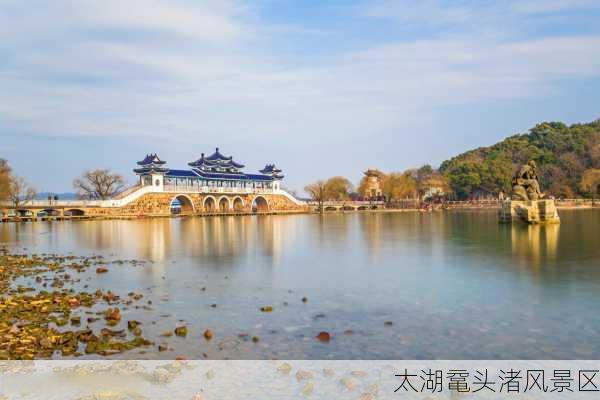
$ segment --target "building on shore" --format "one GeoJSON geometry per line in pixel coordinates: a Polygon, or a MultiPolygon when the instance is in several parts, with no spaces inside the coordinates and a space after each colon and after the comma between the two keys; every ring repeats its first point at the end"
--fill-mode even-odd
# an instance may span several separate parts
{"type": "Polygon", "coordinates": [[[382,173],[376,169],[370,168],[363,172],[365,176],[365,180],[363,192],[361,195],[368,199],[379,199],[383,198],[383,192],[382,173]]]}

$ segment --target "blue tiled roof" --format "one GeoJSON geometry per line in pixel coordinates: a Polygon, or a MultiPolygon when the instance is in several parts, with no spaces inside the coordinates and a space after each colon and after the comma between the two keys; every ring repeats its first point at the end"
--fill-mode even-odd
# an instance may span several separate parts
{"type": "Polygon", "coordinates": [[[170,169],[166,174],[167,177],[198,177],[198,174],[191,170],[176,170],[170,169]]]}
{"type": "Polygon", "coordinates": [[[267,164],[263,169],[258,172],[260,172],[264,174],[273,173],[279,173],[283,170],[276,168],[274,164],[267,164]]]}
{"type": "Polygon", "coordinates": [[[166,175],[167,177],[176,178],[188,178],[188,177],[209,179],[228,180],[245,180],[268,181],[274,180],[268,175],[255,174],[233,173],[216,173],[197,170],[169,170],[166,175]]]}
{"type": "Polygon", "coordinates": [[[219,148],[217,146],[214,153],[206,158],[206,160],[211,161],[229,160],[230,158],[231,157],[226,157],[222,154],[219,152],[219,148]]]}
{"type": "Polygon", "coordinates": [[[217,148],[215,152],[211,156],[205,157],[204,153],[202,153],[201,158],[193,162],[188,163],[190,166],[199,168],[202,167],[215,167],[228,168],[232,167],[238,169],[244,168],[244,165],[239,163],[235,162],[232,157],[227,157],[221,154],[217,148]]]}
{"type": "Polygon", "coordinates": [[[162,161],[157,155],[156,153],[152,154],[147,154],[145,158],[141,161],[136,162],[139,165],[152,165],[150,164],[162,165],[166,163],[166,161],[162,161]]]}
{"type": "Polygon", "coordinates": [[[270,181],[273,179],[269,176],[265,175],[252,174],[238,173],[221,173],[211,172],[196,170],[195,172],[200,176],[207,179],[218,179],[241,180],[251,180],[270,181]]]}

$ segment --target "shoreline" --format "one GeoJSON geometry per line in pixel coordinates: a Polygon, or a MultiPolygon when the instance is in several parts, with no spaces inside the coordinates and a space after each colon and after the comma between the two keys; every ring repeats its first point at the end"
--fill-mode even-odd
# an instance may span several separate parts
{"type": "MultiPolygon", "coordinates": [[[[151,215],[78,216],[46,217],[8,217],[2,218],[1,223],[38,222],[87,221],[124,220],[131,220],[167,218],[208,217],[255,216],[284,215],[327,214],[373,213],[424,213],[450,211],[500,211],[499,206],[471,204],[473,205],[467,205],[442,207],[430,209],[414,208],[392,208],[376,209],[354,210],[324,210],[321,214],[317,211],[297,211],[299,210],[246,213],[242,212],[208,213],[155,214],[151,215]]],[[[592,206],[590,205],[562,205],[556,204],[557,210],[589,210],[600,209],[600,204],[592,206]]]]}

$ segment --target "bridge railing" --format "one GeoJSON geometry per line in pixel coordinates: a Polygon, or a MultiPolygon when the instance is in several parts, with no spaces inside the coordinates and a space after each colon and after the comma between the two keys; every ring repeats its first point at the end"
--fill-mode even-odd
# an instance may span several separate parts
{"type": "Polygon", "coordinates": [[[52,208],[56,207],[59,208],[74,207],[72,208],[91,206],[101,206],[103,201],[101,200],[50,200],[52,201],[44,200],[32,200],[23,202],[16,207],[13,202],[7,201],[0,202],[1,206],[9,208],[45,208],[43,207],[52,208]]]}
{"type": "MultiPolygon", "coordinates": [[[[379,206],[384,205],[384,201],[353,201],[350,200],[346,201],[325,201],[322,203],[324,207],[328,207],[357,206],[355,207],[364,206],[370,206],[375,205],[379,206]]],[[[319,202],[310,200],[306,204],[313,206],[318,206],[319,202]]]]}
{"type": "Polygon", "coordinates": [[[189,185],[190,186],[182,185],[164,185],[164,192],[175,193],[203,193],[217,194],[221,193],[236,194],[268,194],[273,193],[274,189],[268,188],[247,188],[225,187],[211,187],[205,186],[201,187],[189,185]]]}

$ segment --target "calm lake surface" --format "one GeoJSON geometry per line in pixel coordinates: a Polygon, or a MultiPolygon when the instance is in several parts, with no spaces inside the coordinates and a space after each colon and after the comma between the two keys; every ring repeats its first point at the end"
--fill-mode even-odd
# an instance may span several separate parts
{"type": "Polygon", "coordinates": [[[121,354],[121,358],[172,358],[179,355],[190,358],[291,359],[600,359],[600,210],[561,211],[561,226],[498,225],[495,212],[375,213],[159,219],[107,221],[42,222],[0,225],[0,244],[16,252],[88,255],[100,254],[110,259],[135,259],[148,261],[141,265],[111,265],[109,273],[98,275],[91,271],[81,280],[92,289],[109,289],[124,296],[131,291],[141,292],[152,304],[146,308],[123,310],[123,321],[134,319],[144,322],[144,337],[170,345],[171,350],[159,353],[155,347],[121,354]],[[190,328],[187,338],[160,338],[160,334],[184,323],[190,328]],[[314,339],[320,331],[330,332],[334,338],[327,345],[314,339]],[[214,330],[215,338],[208,343],[201,336],[206,327],[214,330]],[[259,311],[262,306],[273,306],[271,314],[259,311]],[[245,334],[261,338],[254,344],[245,334]]]}

